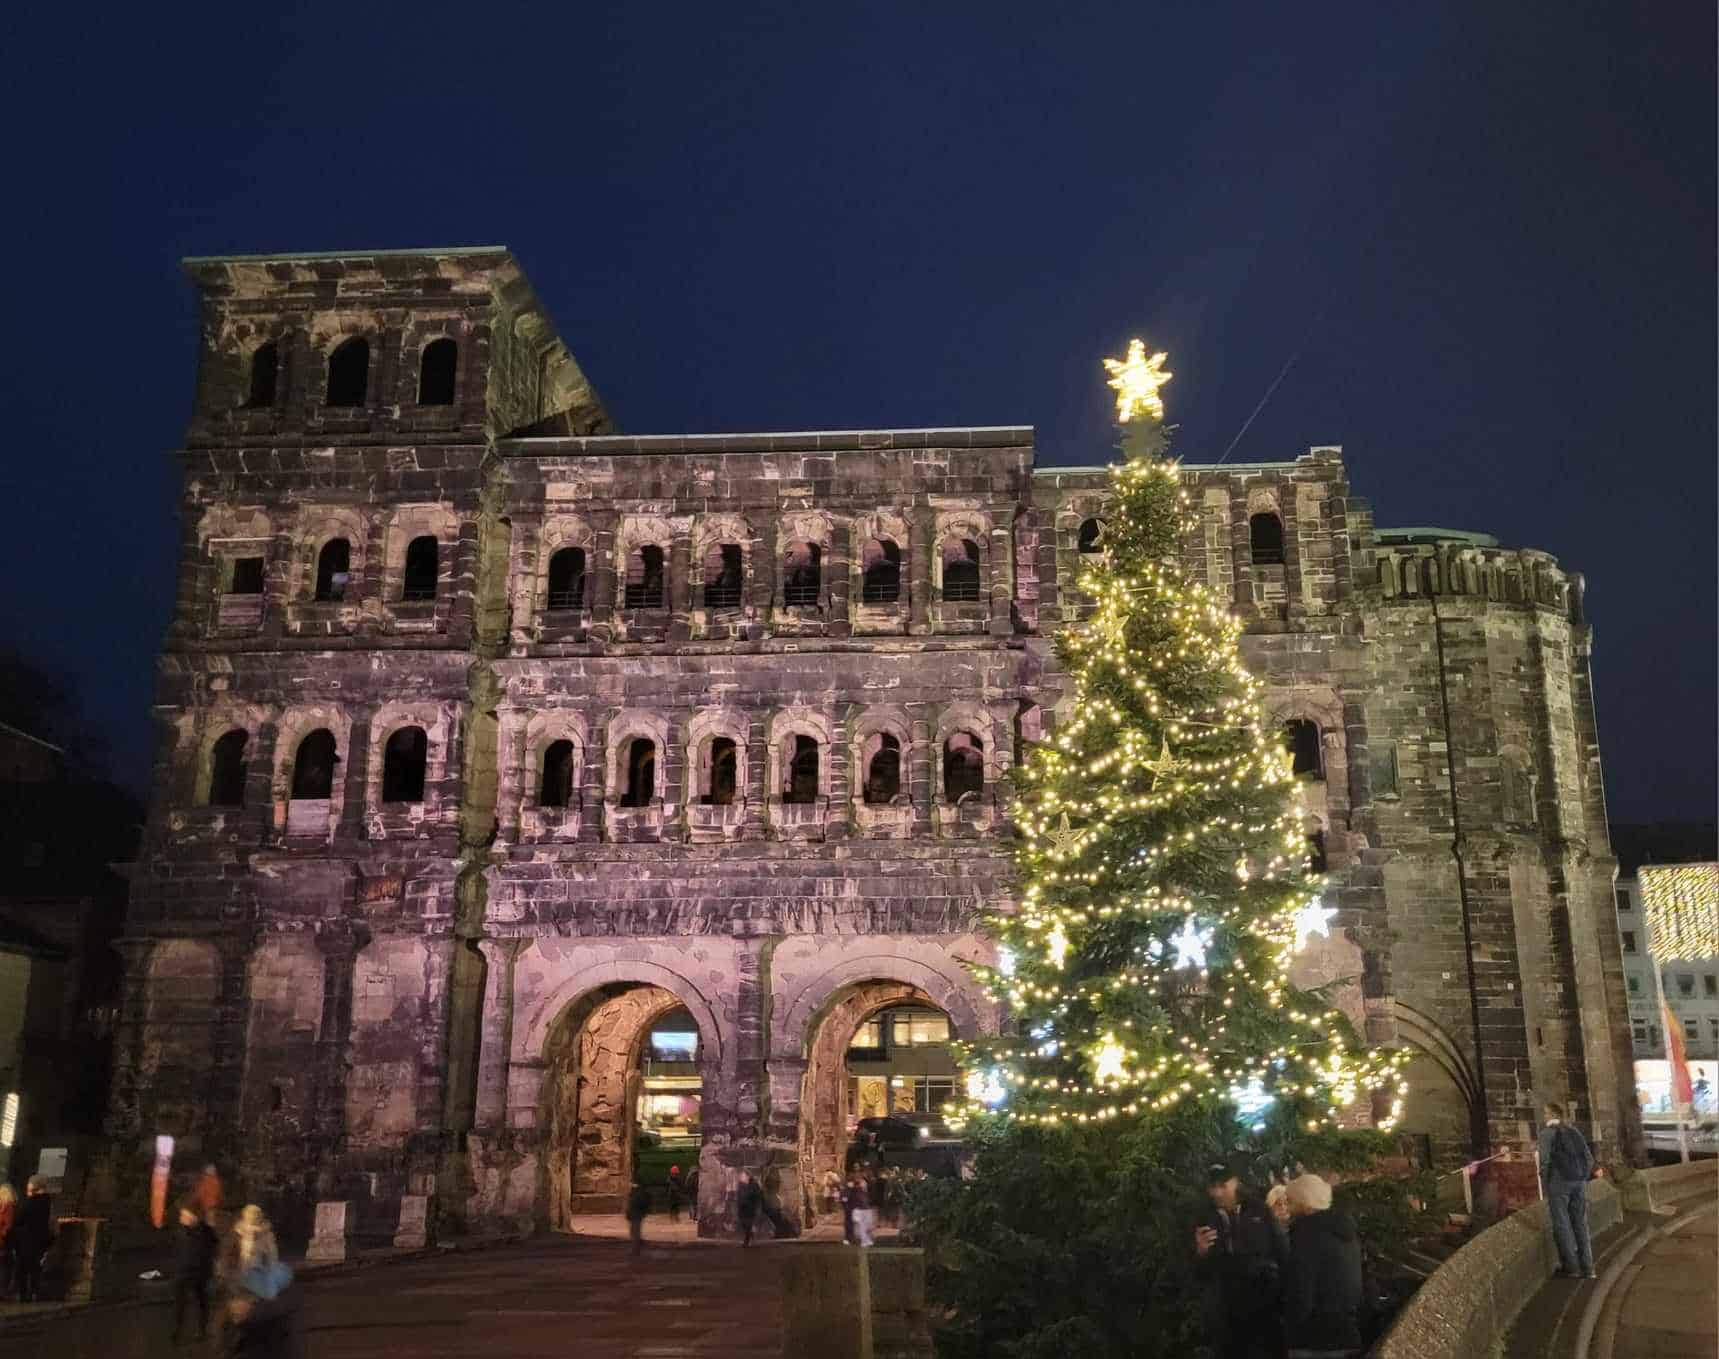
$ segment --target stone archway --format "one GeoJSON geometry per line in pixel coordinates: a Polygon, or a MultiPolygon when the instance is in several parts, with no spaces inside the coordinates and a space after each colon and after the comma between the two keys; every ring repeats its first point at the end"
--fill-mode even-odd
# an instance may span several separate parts
{"type": "MultiPolygon", "coordinates": [[[[811,1226],[825,1209],[821,1187],[827,1172],[843,1173],[849,1139],[847,1123],[848,1050],[860,1025],[880,1012],[905,1004],[919,1005],[947,1016],[947,1011],[923,990],[907,982],[872,979],[845,986],[813,1022],[800,1101],[798,1159],[802,1222],[811,1226]]],[[[951,1038],[955,1036],[954,1017],[949,1017],[951,1038]]]]}
{"type": "Polygon", "coordinates": [[[652,984],[611,983],[584,994],[568,1005],[553,1024],[544,1047],[543,1106],[547,1113],[543,1162],[543,1200],[551,1228],[567,1231],[576,1215],[621,1212],[634,1169],[636,1108],[641,1088],[641,1055],[653,1023],[685,1006],[674,992],[652,984]]]}
{"type": "Polygon", "coordinates": [[[1392,1006],[1397,1035],[1413,1052],[1405,1074],[1409,1084],[1397,1130],[1404,1136],[1423,1140],[1433,1165],[1441,1168],[1462,1163],[1476,1154],[1484,1139],[1484,1102],[1478,1097],[1479,1085],[1467,1055],[1435,1019],[1397,999],[1392,1006]]]}

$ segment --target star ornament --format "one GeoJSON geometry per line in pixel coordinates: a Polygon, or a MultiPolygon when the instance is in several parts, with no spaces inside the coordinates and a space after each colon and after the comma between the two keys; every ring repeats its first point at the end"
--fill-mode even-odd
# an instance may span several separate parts
{"type": "Polygon", "coordinates": [[[1046,940],[1047,951],[1054,966],[1062,968],[1069,948],[1069,941],[1060,924],[1053,926],[1046,940]]]}
{"type": "Polygon", "coordinates": [[[1181,930],[1169,940],[1176,955],[1173,966],[1175,970],[1204,970],[1207,966],[1207,950],[1214,939],[1211,928],[1197,929],[1195,918],[1190,915],[1186,919],[1181,930]]]}
{"type": "Polygon", "coordinates": [[[1320,898],[1314,898],[1296,912],[1293,922],[1294,932],[1293,951],[1300,952],[1306,945],[1309,938],[1315,935],[1329,939],[1329,922],[1338,913],[1335,909],[1324,906],[1320,898]]]}
{"type": "Polygon", "coordinates": [[[1124,1063],[1126,1052],[1111,1034],[1107,1033],[1096,1054],[1094,1069],[1094,1080],[1102,1084],[1114,1084],[1122,1082],[1126,1075],[1124,1063]]]}
{"type": "Polygon", "coordinates": [[[1182,762],[1172,753],[1167,737],[1163,739],[1161,750],[1158,756],[1146,762],[1145,767],[1153,774],[1152,789],[1156,789],[1161,778],[1174,775],[1182,768],[1182,762]]]}
{"type": "Polygon", "coordinates": [[[1084,836],[1084,831],[1072,829],[1066,812],[1061,815],[1057,829],[1046,832],[1045,837],[1050,844],[1053,853],[1065,859],[1078,851],[1084,836]]]}
{"type": "Polygon", "coordinates": [[[1125,357],[1120,360],[1104,359],[1104,366],[1109,375],[1108,384],[1117,394],[1118,421],[1126,423],[1143,412],[1160,421],[1164,418],[1164,407],[1159,391],[1174,375],[1162,369],[1168,353],[1160,352],[1147,356],[1141,339],[1135,338],[1130,341],[1125,357]]]}

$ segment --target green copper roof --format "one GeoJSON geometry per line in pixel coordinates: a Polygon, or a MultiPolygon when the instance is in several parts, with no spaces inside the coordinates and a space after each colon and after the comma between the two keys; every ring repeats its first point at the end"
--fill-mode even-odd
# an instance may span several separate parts
{"type": "Polygon", "coordinates": [[[1499,544],[1495,536],[1483,533],[1428,526],[1398,528],[1381,528],[1375,530],[1375,540],[1380,543],[1459,542],[1478,547],[1495,547],[1499,544]]]}

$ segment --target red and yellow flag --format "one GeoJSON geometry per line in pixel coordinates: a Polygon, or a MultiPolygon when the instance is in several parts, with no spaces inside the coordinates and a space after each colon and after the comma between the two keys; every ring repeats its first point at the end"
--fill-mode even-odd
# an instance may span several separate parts
{"type": "Polygon", "coordinates": [[[1668,1002],[1662,1002],[1662,1020],[1665,1029],[1667,1058],[1669,1063],[1671,1093],[1674,1107],[1681,1111],[1689,1108],[1693,1102],[1693,1086],[1687,1060],[1684,1031],[1681,1023],[1671,1011],[1668,1002]]]}

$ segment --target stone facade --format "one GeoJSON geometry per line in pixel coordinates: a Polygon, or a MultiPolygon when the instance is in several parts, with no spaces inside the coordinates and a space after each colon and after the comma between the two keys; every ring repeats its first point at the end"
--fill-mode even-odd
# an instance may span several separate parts
{"type": "MultiPolygon", "coordinates": [[[[683,1006],[700,1028],[704,1126],[699,1206],[707,1230],[726,1222],[738,1168],[764,1172],[796,1219],[814,1211],[810,1187],[838,1153],[841,1058],[855,1025],[882,1005],[910,1000],[943,1008],[959,1035],[991,1031],[999,1019],[964,965],[986,955],[978,915],[1011,899],[1005,814],[1023,745],[1053,727],[1062,695],[1051,639],[1086,607],[1071,584],[1107,499],[1103,469],[1037,469],[1028,428],[618,437],[508,254],[499,250],[188,261],[204,315],[197,407],[187,439],[179,606],[161,659],[157,791],[134,897],[113,1123],[127,1186],[160,1132],[178,1138],[181,1164],[228,1156],[252,1193],[306,1232],[315,1199],[352,1201],[362,1235],[392,1234],[401,1196],[430,1194],[442,1226],[547,1225],[618,1201],[632,1153],[623,1129],[649,1024],[683,1006]]],[[[1334,448],[1288,462],[1186,470],[1203,522],[1185,545],[1187,563],[1248,620],[1245,648],[1279,720],[1316,723],[1304,798],[1332,874],[1339,929],[1303,958],[1308,980],[1336,980],[1372,1040],[1410,1042],[1423,1054],[1408,1122],[1445,1159],[1524,1137],[1538,1099],[1574,1100],[1609,1153],[1638,1137],[1579,575],[1473,534],[1376,531],[1334,448]]]]}

